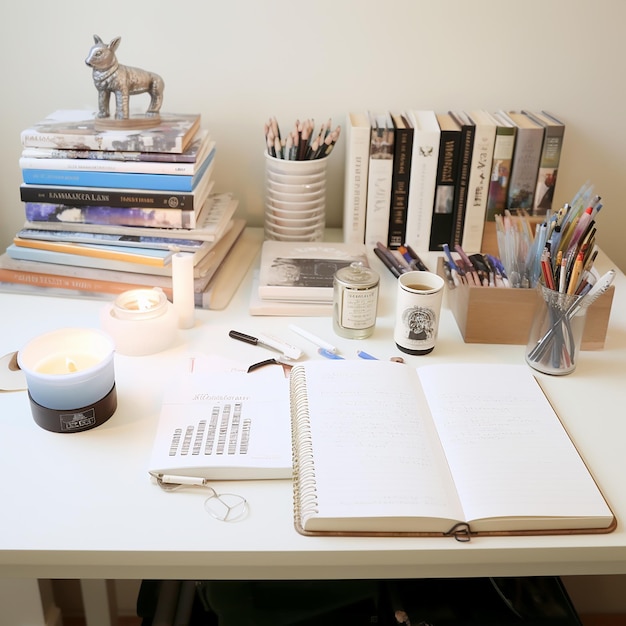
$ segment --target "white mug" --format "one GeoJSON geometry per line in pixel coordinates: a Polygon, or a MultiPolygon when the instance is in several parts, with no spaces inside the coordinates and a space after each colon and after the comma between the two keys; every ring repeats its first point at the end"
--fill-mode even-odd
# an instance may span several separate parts
{"type": "Polygon", "coordinates": [[[412,271],[401,274],[397,280],[398,286],[397,290],[396,313],[394,332],[394,340],[398,348],[405,353],[416,355],[428,354],[434,349],[438,331],[441,306],[443,296],[444,280],[438,275],[430,272],[420,271],[412,271]]]}

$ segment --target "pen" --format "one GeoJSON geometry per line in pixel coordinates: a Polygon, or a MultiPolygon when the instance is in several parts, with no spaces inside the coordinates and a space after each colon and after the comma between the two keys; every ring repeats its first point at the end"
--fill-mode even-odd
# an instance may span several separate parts
{"type": "Polygon", "coordinates": [[[443,251],[450,265],[451,269],[455,270],[458,274],[462,274],[460,268],[453,258],[448,244],[444,242],[443,247],[443,251]]]}
{"type": "Polygon", "coordinates": [[[379,249],[382,253],[397,270],[401,273],[409,270],[408,264],[403,263],[394,255],[392,251],[387,248],[382,242],[378,241],[376,245],[376,249],[379,249]]]}
{"type": "Polygon", "coordinates": [[[463,249],[458,243],[454,246],[456,251],[459,255],[463,263],[466,268],[466,273],[473,278],[474,284],[478,285],[482,285],[480,278],[471,261],[463,249]]]}
{"type": "Polygon", "coordinates": [[[318,353],[326,358],[336,360],[344,360],[344,357],[336,353],[327,350],[323,348],[318,348],[318,353]]]}
{"type": "Polygon", "coordinates": [[[377,358],[370,354],[362,350],[357,350],[357,356],[362,359],[369,360],[378,360],[377,358]]]}
{"type": "Polygon", "coordinates": [[[567,287],[567,294],[570,295],[575,293],[578,283],[582,269],[583,261],[583,256],[581,252],[579,252],[574,263],[567,287]]]}
{"type": "Polygon", "coordinates": [[[412,247],[405,243],[405,247],[410,256],[412,257],[415,268],[421,271],[430,271],[429,269],[416,252],[412,248],[412,247]]]}
{"type": "Polygon", "coordinates": [[[234,330],[229,330],[229,337],[254,345],[259,345],[271,348],[280,352],[286,357],[295,360],[299,359],[303,352],[299,349],[286,343],[266,335],[256,337],[234,330]]]}
{"type": "Polygon", "coordinates": [[[376,247],[373,250],[376,255],[388,269],[396,278],[400,276],[401,272],[397,268],[385,255],[380,248],[376,247]]]}
{"type": "Polygon", "coordinates": [[[326,350],[333,353],[337,353],[338,349],[334,346],[328,342],[305,330],[294,324],[289,324],[289,329],[298,334],[304,338],[308,340],[317,346],[326,350]]]}

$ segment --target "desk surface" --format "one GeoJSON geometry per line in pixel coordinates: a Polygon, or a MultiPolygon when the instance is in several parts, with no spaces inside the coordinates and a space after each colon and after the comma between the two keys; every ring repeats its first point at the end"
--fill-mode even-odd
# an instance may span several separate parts
{"type": "MultiPolygon", "coordinates": [[[[58,435],[39,428],[32,419],[26,392],[0,392],[0,440],[4,446],[0,462],[0,578],[109,578],[248,579],[590,574],[626,574],[626,492],[623,487],[626,474],[626,421],[622,415],[626,404],[626,278],[619,272],[605,350],[582,353],[576,372],[566,377],[537,376],[606,495],[619,521],[618,529],[612,534],[476,538],[466,545],[447,538],[379,538],[303,537],[293,529],[291,481],[239,482],[235,489],[249,500],[252,510],[244,521],[229,524],[215,521],[203,510],[203,490],[164,494],[147,476],[147,465],[160,408],[161,395],[176,362],[190,355],[213,354],[252,363],[270,352],[231,339],[228,329],[277,334],[302,347],[313,358],[319,358],[313,346],[287,329],[288,318],[248,316],[250,277],[246,279],[226,311],[197,311],[195,328],[182,331],[176,347],[149,357],[115,356],[118,409],[109,422],[88,432],[58,435]]],[[[17,349],[37,334],[63,326],[98,326],[103,301],[0,294],[0,355],[17,349]]],[[[374,335],[363,342],[335,337],[330,317],[298,318],[295,323],[335,343],[345,355],[355,357],[359,348],[385,359],[398,354],[392,339],[395,280],[374,256],[371,264],[382,274],[379,314],[374,335]]],[[[436,351],[425,357],[406,357],[410,365],[447,361],[523,363],[524,346],[465,344],[445,301],[436,351]]],[[[612,265],[602,253],[596,264],[601,272],[612,265]]],[[[434,254],[427,259],[435,267],[434,254]]]]}

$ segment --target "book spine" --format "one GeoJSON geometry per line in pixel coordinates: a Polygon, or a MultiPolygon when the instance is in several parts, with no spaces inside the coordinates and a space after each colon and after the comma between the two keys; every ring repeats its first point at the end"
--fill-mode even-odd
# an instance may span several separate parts
{"type": "Polygon", "coordinates": [[[149,254],[141,251],[147,249],[108,245],[88,244],[32,239],[22,239],[14,236],[14,244],[18,247],[48,251],[74,255],[78,261],[85,257],[100,259],[113,260],[142,265],[161,267],[168,264],[172,254],[171,250],[154,250],[154,254],[149,254]]]}
{"type": "Polygon", "coordinates": [[[109,160],[102,158],[74,158],[50,157],[46,158],[32,157],[22,155],[19,160],[20,169],[33,170],[55,170],[67,172],[74,171],[122,173],[155,174],[193,176],[197,169],[196,163],[158,161],[132,160],[109,160]]]}
{"type": "Polygon", "coordinates": [[[371,130],[369,122],[365,121],[360,125],[356,119],[356,115],[349,115],[347,129],[344,200],[343,233],[345,243],[365,243],[365,225],[367,201],[367,188],[369,161],[370,139],[371,130]]]}
{"type": "Polygon", "coordinates": [[[462,240],[461,245],[466,252],[476,253],[481,252],[488,194],[495,139],[495,123],[476,121],[475,135],[471,160],[471,164],[462,240]]]}
{"type": "Polygon", "coordinates": [[[513,159],[507,203],[507,209],[532,209],[535,190],[537,182],[544,132],[544,128],[526,128],[518,127],[513,159]]]}
{"type": "Polygon", "coordinates": [[[507,197],[510,179],[515,141],[515,127],[501,126],[497,126],[494,147],[491,176],[490,179],[486,213],[486,221],[494,221],[496,215],[501,215],[507,207],[507,197]]]}
{"type": "Polygon", "coordinates": [[[100,189],[78,188],[71,186],[41,185],[20,185],[20,197],[23,202],[78,206],[95,206],[123,208],[158,209],[197,210],[201,207],[195,206],[195,193],[165,193],[156,191],[152,192],[141,189],[100,189]]]}
{"type": "Polygon", "coordinates": [[[554,191],[557,179],[558,171],[562,149],[564,136],[564,126],[548,126],[545,131],[545,135],[540,160],[539,170],[533,206],[533,215],[544,215],[551,211],[554,191]]]}
{"type": "Polygon", "coordinates": [[[48,185],[94,187],[170,191],[190,192],[194,189],[196,177],[161,174],[124,173],[116,172],[33,169],[22,169],[22,176],[24,183],[38,185],[48,185]]]}
{"type": "Polygon", "coordinates": [[[184,164],[196,162],[196,153],[182,153],[136,152],[107,151],[95,150],[77,150],[54,148],[43,148],[31,147],[33,148],[23,148],[21,156],[30,159],[68,159],[79,160],[79,159],[104,161],[120,161],[138,163],[177,163],[184,164]]]}
{"type": "MultiPolygon", "coordinates": [[[[0,282],[10,284],[29,285],[39,290],[52,289],[61,289],[88,293],[111,294],[116,295],[132,289],[147,287],[144,283],[123,282],[104,280],[93,278],[50,274],[43,272],[28,272],[0,267],[0,282]]],[[[160,287],[170,300],[172,299],[172,287],[160,287]]]]}
{"type": "Polygon", "coordinates": [[[459,167],[460,142],[461,132],[442,130],[441,134],[437,169],[437,173],[429,247],[430,251],[441,251],[444,244],[449,244],[452,238],[452,234],[454,203],[454,197],[457,184],[459,167]]]}
{"type": "Polygon", "coordinates": [[[458,181],[455,192],[452,233],[451,239],[449,245],[453,247],[462,244],[464,226],[468,194],[468,188],[475,133],[475,126],[470,123],[462,123],[460,149],[458,181]]]}
{"type": "MultiPolygon", "coordinates": [[[[21,142],[23,148],[58,148],[88,150],[97,150],[116,151],[120,149],[117,143],[128,144],[132,141],[125,137],[119,142],[116,132],[110,135],[106,133],[66,134],[56,132],[52,133],[40,132],[32,128],[21,132],[21,142]]],[[[183,140],[181,136],[169,137],[167,147],[162,147],[158,150],[164,154],[171,153],[179,154],[183,152],[183,140]]],[[[137,151],[138,147],[134,147],[131,151],[137,151]]]]}
{"type": "MultiPolygon", "coordinates": [[[[80,257],[81,266],[85,267],[114,270],[115,271],[144,273],[145,274],[156,274],[160,276],[171,276],[171,267],[154,266],[127,262],[114,259],[106,259],[88,256],[80,257]]],[[[73,254],[40,249],[23,247],[10,244],[6,250],[9,257],[16,260],[24,260],[73,266],[77,261],[77,256],[73,254]]]]}
{"type": "Polygon", "coordinates": [[[207,247],[207,242],[190,238],[189,239],[145,236],[140,235],[132,236],[101,232],[87,233],[69,229],[69,224],[68,229],[56,230],[24,228],[17,232],[16,236],[22,239],[47,240],[61,242],[68,242],[87,244],[110,245],[138,248],[148,248],[170,250],[175,247],[184,252],[195,252],[207,247]]]}
{"type": "Polygon", "coordinates": [[[422,126],[419,112],[415,115],[414,124],[413,151],[411,163],[410,184],[408,202],[405,242],[418,253],[424,253],[428,251],[433,213],[434,200],[437,177],[437,161],[440,143],[440,132],[435,113],[431,112],[422,112],[430,123],[422,126]]]}
{"type": "Polygon", "coordinates": [[[372,130],[372,138],[370,148],[370,156],[368,176],[367,201],[365,232],[365,242],[368,247],[374,247],[378,241],[385,243],[388,236],[392,181],[393,167],[393,129],[381,129],[380,131],[372,130]]]}
{"type": "Polygon", "coordinates": [[[413,128],[407,127],[402,128],[396,127],[394,133],[394,151],[388,233],[387,240],[387,248],[396,249],[405,243],[406,225],[406,220],[408,208],[408,200],[410,185],[410,171],[412,155],[413,135],[413,128]]]}
{"type": "Polygon", "coordinates": [[[196,212],[188,210],[153,208],[153,209],[113,207],[109,206],[76,206],[61,204],[26,202],[24,206],[26,220],[33,223],[42,222],[53,222],[66,223],[70,227],[74,224],[86,224],[164,228],[194,229],[197,223],[196,212]]]}

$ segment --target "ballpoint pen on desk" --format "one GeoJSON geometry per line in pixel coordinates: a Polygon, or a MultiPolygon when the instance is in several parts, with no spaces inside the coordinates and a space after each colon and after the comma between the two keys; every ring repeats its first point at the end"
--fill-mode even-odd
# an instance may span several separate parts
{"type": "Polygon", "coordinates": [[[318,347],[318,354],[319,354],[324,357],[333,360],[344,360],[344,357],[339,354],[335,352],[333,352],[324,348],[320,347],[319,349],[318,347]]]}
{"type": "Polygon", "coordinates": [[[405,259],[408,263],[411,269],[415,270],[424,271],[430,271],[426,265],[416,252],[412,248],[412,247],[405,243],[405,246],[398,246],[398,251],[405,259]]]}
{"type": "Polygon", "coordinates": [[[402,272],[398,267],[398,265],[395,259],[390,259],[388,255],[380,248],[378,246],[373,249],[374,253],[381,261],[387,268],[396,278],[400,276],[402,272]]]}
{"type": "Polygon", "coordinates": [[[381,242],[379,240],[373,250],[376,255],[396,278],[400,276],[400,274],[415,270],[422,271],[430,271],[426,265],[413,249],[407,245],[399,246],[397,250],[391,250],[381,242]]]}
{"type": "Polygon", "coordinates": [[[289,329],[304,338],[311,342],[320,348],[322,348],[332,353],[338,353],[338,349],[333,345],[319,337],[310,332],[305,330],[294,324],[289,324],[289,329]]]}

